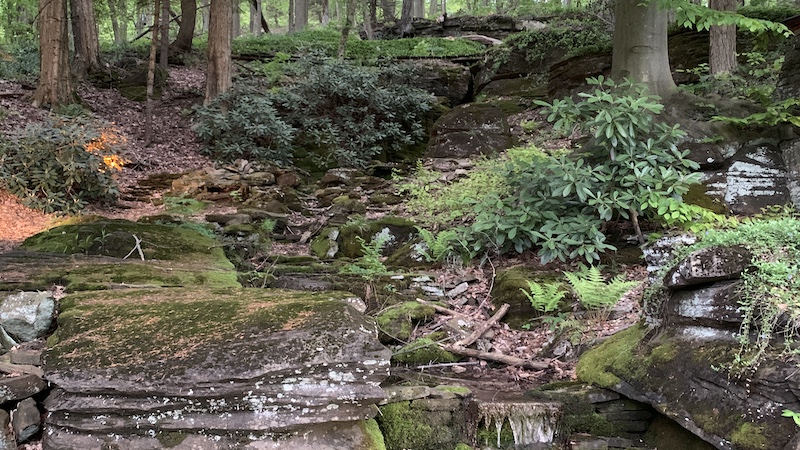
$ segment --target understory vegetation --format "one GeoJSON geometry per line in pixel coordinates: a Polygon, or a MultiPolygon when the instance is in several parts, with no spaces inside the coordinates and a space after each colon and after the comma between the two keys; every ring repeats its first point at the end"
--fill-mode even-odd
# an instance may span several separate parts
{"type": "Polygon", "coordinates": [[[321,167],[336,165],[348,167],[364,166],[380,154],[396,159],[426,138],[422,119],[432,106],[433,98],[427,93],[403,83],[404,73],[397,67],[365,67],[339,61],[326,59],[321,61],[306,60],[296,64],[286,82],[277,86],[243,83],[205,107],[197,109],[194,129],[207,146],[205,150],[212,158],[228,162],[240,158],[289,165],[298,157],[304,158],[321,167]]]}

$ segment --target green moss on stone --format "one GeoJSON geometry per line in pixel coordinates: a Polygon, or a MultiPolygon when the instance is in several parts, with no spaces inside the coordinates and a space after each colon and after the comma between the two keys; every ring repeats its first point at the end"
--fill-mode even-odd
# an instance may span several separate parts
{"type": "Polygon", "coordinates": [[[635,351],[642,341],[647,329],[642,325],[637,325],[614,335],[601,345],[585,353],[580,359],[576,369],[578,378],[582,381],[595,384],[599,386],[609,388],[618,384],[621,380],[617,374],[627,374],[637,378],[645,373],[647,365],[635,355],[635,351]]]}
{"type": "Polygon", "coordinates": [[[368,439],[367,446],[362,450],[386,450],[386,447],[384,437],[378,424],[374,418],[361,422],[361,426],[368,439]]]}
{"type": "Polygon", "coordinates": [[[400,349],[392,358],[393,361],[412,365],[426,364],[433,362],[444,363],[455,362],[459,361],[459,357],[452,353],[445,350],[433,341],[427,338],[420,338],[408,344],[400,349]]]}
{"type": "Polygon", "coordinates": [[[467,387],[451,385],[441,385],[436,387],[437,391],[438,390],[452,393],[462,397],[467,397],[465,396],[471,395],[472,391],[467,387]]]}
{"type": "Polygon", "coordinates": [[[376,318],[379,330],[384,337],[385,341],[397,340],[406,342],[409,339],[414,323],[431,319],[435,313],[433,306],[423,305],[417,302],[405,302],[400,304],[387,308],[378,314],[376,318]]]}
{"type": "MultiPolygon", "coordinates": [[[[301,328],[305,330],[326,330],[330,323],[343,323],[348,310],[337,299],[352,297],[350,293],[332,291],[324,292],[304,292],[273,289],[164,288],[84,292],[67,296],[62,302],[55,338],[48,341],[50,345],[46,358],[48,370],[112,367],[120,371],[127,367],[141,367],[150,363],[163,364],[165,360],[177,371],[205,361],[207,349],[214,343],[235,342],[256,329],[258,333],[285,331],[301,328]]],[[[316,351],[312,348],[308,348],[310,359],[316,351]]]]}
{"type": "Polygon", "coordinates": [[[748,422],[743,422],[731,435],[731,442],[739,448],[746,450],[760,450],[769,448],[768,445],[768,441],[764,434],[764,428],[765,427],[748,422]]]}
{"type": "Polygon", "coordinates": [[[156,435],[156,439],[166,448],[170,448],[175,447],[179,445],[186,439],[187,435],[181,432],[160,432],[156,435]]]}
{"type": "Polygon", "coordinates": [[[422,450],[440,450],[436,427],[431,426],[423,410],[411,408],[410,402],[397,402],[380,407],[380,413],[377,418],[385,440],[387,450],[403,450],[407,449],[422,450]]]}
{"type": "Polygon", "coordinates": [[[473,449],[470,445],[463,443],[458,443],[454,449],[455,450],[473,450],[473,449]]]}

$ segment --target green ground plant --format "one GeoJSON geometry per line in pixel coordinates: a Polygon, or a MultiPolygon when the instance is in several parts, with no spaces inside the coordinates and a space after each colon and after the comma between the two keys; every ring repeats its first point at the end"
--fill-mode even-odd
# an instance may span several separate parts
{"type": "Polygon", "coordinates": [[[20,198],[25,205],[49,213],[76,214],[91,202],[114,202],[118,195],[118,186],[112,175],[113,168],[103,159],[115,157],[119,150],[110,140],[99,146],[105,125],[81,117],[77,118],[52,118],[43,123],[28,126],[16,137],[0,140],[0,183],[12,194],[20,198]]]}
{"type": "Polygon", "coordinates": [[[6,79],[35,85],[37,81],[39,73],[39,55],[38,48],[34,41],[24,41],[15,45],[0,46],[0,79],[6,79]]]}
{"type": "Polygon", "coordinates": [[[532,148],[527,158],[517,160],[506,166],[503,175],[509,187],[509,194],[487,192],[474,207],[475,219],[468,231],[474,252],[489,247],[504,253],[513,249],[519,253],[538,246],[543,264],[553,260],[583,259],[590,263],[598,260],[601,252],[614,249],[602,231],[604,223],[621,218],[630,220],[640,240],[644,241],[638,222],[639,216],[679,224],[696,224],[698,210],[680,201],[691,185],[699,181],[698,165],[687,158],[688,151],[678,150],[676,143],[684,134],[679,128],[655,121],[654,116],[663,110],[658,97],[648,94],[644,87],[627,81],[619,84],[601,77],[587,80],[596,90],[581,94],[582,100],[576,104],[570,97],[550,103],[536,102],[545,108],[556,129],[569,133],[577,129],[590,134],[594,139],[587,145],[571,152],[552,155],[532,148]]]}
{"type": "Polygon", "coordinates": [[[582,306],[588,310],[609,308],[614,306],[621,299],[622,295],[637,285],[637,281],[626,281],[624,274],[619,274],[607,281],[597,266],[584,267],[580,270],[575,272],[565,272],[564,275],[570,285],[575,296],[582,306]]]}
{"type": "Polygon", "coordinates": [[[381,153],[394,158],[425,139],[423,119],[431,107],[433,99],[428,93],[401,83],[402,75],[396,67],[368,68],[333,60],[296,62],[297,75],[290,84],[270,89],[251,85],[238,86],[205,107],[197,108],[194,129],[206,145],[205,153],[218,160],[229,161],[241,158],[287,165],[301,158],[321,167],[332,166],[363,166],[381,153]]]}
{"type": "Polygon", "coordinates": [[[368,242],[359,236],[355,236],[362,248],[363,255],[357,259],[354,263],[344,266],[339,273],[358,275],[368,281],[372,281],[378,277],[387,273],[388,269],[384,264],[382,260],[382,250],[389,239],[389,235],[381,233],[368,242]]]}

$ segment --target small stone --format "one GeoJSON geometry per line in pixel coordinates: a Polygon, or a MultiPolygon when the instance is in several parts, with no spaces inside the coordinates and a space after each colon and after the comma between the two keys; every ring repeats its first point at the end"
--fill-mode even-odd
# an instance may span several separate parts
{"type": "Polygon", "coordinates": [[[285,187],[296,187],[302,184],[302,179],[296,174],[292,172],[288,172],[279,176],[276,181],[278,186],[285,187]]]}
{"type": "Polygon", "coordinates": [[[35,402],[32,398],[26,398],[18,404],[17,409],[12,412],[12,424],[16,437],[16,442],[22,444],[38,433],[41,427],[41,414],[35,402]]]}
{"type": "Polygon", "coordinates": [[[0,409],[0,430],[3,430],[0,433],[0,450],[17,450],[16,440],[12,428],[10,427],[11,419],[9,414],[6,410],[0,409]]]}
{"type": "Polygon", "coordinates": [[[469,285],[465,282],[462,282],[462,283],[458,285],[454,288],[446,292],[446,296],[452,299],[464,293],[468,290],[469,285]]]}
{"type": "Polygon", "coordinates": [[[52,325],[55,317],[55,300],[49,292],[21,292],[17,294],[9,295],[0,307],[0,324],[11,337],[18,341],[25,342],[34,340],[45,335],[52,325]]]}
{"type": "Polygon", "coordinates": [[[10,401],[19,400],[32,396],[42,391],[46,387],[46,383],[38,376],[29,374],[19,376],[6,378],[0,378],[0,404],[10,401]]]}

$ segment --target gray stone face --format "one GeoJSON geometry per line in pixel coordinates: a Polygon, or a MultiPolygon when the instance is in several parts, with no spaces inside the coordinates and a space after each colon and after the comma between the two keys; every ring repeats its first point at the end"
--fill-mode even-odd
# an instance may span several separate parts
{"type": "Polygon", "coordinates": [[[44,336],[53,324],[55,315],[55,301],[49,292],[21,292],[17,294],[9,295],[0,306],[0,324],[10,336],[19,342],[28,342],[44,336]]]}
{"type": "MultiPolygon", "coordinates": [[[[390,351],[378,343],[376,325],[346,304],[352,294],[337,292],[315,293],[275,290],[242,290],[209,292],[200,290],[165,290],[138,291],[136,304],[125,304],[123,312],[115,293],[88,293],[69,298],[73,306],[62,313],[57,344],[45,356],[45,376],[56,387],[44,403],[49,413],[45,424],[46,448],[73,449],[101,448],[94,440],[117,442],[120,449],[161,448],[153,437],[173,433],[189,436],[201,447],[168,447],[173,448],[268,448],[272,440],[284,435],[302,435],[323,426],[357,422],[374,417],[376,404],[386,397],[379,384],[388,374],[390,351]],[[227,444],[217,447],[203,445],[206,439],[227,444]]],[[[281,448],[336,448],[330,446],[281,448]]]]}
{"type": "Polygon", "coordinates": [[[780,150],[774,145],[765,144],[747,145],[733,157],[726,161],[726,168],[714,173],[707,173],[705,182],[710,196],[722,199],[733,213],[746,215],[760,213],[763,208],[772,205],[784,205],[789,199],[789,191],[787,187],[787,174],[780,150]]]}
{"type": "Polygon", "coordinates": [[[683,325],[697,325],[738,330],[742,321],[742,317],[737,301],[738,291],[741,287],[741,281],[722,281],[702,289],[674,292],[670,298],[668,305],[668,309],[671,314],[670,324],[683,325]]]}
{"type": "Polygon", "coordinates": [[[34,435],[40,431],[41,427],[41,414],[37,407],[36,402],[31,398],[27,398],[19,403],[12,414],[12,422],[13,428],[16,434],[16,441],[21,444],[31,439],[34,435]]]}
{"type": "Polygon", "coordinates": [[[696,285],[739,278],[740,274],[751,265],[752,254],[743,247],[737,246],[735,247],[713,247],[697,250],[679,262],[667,274],[664,279],[664,285],[668,288],[674,290],[696,285]]]}
{"type": "Polygon", "coordinates": [[[445,158],[451,157],[458,158],[498,153],[513,146],[513,140],[507,120],[508,115],[499,108],[488,104],[468,104],[454,108],[441,117],[435,124],[426,157],[445,158]]]}

